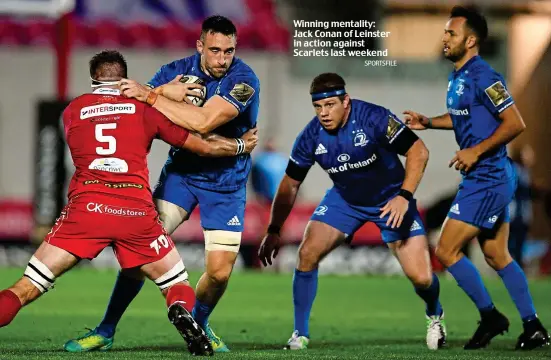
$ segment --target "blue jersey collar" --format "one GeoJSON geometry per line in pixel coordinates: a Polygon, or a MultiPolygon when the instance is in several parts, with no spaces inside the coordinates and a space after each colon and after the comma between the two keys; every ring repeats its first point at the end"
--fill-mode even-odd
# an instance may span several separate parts
{"type": "Polygon", "coordinates": [[[475,55],[477,56],[474,56],[470,59],[458,70],[454,70],[454,75],[457,74],[461,74],[468,70],[473,64],[477,62],[481,59],[479,55],[475,55]]]}

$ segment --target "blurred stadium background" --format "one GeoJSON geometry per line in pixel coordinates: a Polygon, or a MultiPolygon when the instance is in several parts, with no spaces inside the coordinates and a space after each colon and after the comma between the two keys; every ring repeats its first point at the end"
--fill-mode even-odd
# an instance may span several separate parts
{"type": "MultiPolygon", "coordinates": [[[[0,102],[0,267],[23,267],[65,203],[65,189],[72,172],[60,125],[60,114],[69,99],[89,91],[88,60],[93,54],[107,48],[117,48],[127,57],[131,77],[145,83],[161,65],[194,53],[201,22],[209,14],[222,14],[233,20],[238,28],[237,56],[243,58],[255,71],[261,81],[261,103],[259,120],[261,143],[252,156],[259,170],[254,174],[278,183],[296,135],[313,115],[308,92],[311,79],[321,72],[337,72],[344,76],[350,96],[383,105],[398,114],[409,108],[431,116],[446,112],[446,89],[450,63],[442,57],[441,35],[451,6],[466,2],[439,0],[364,0],[360,1],[308,0],[1,0],[0,5],[0,102]],[[311,20],[375,20],[378,29],[392,32],[389,38],[371,39],[366,43],[369,49],[389,49],[389,58],[397,61],[398,67],[365,67],[362,58],[301,58],[292,56],[294,19],[311,20]],[[273,156],[260,156],[267,151],[273,156]]],[[[551,166],[548,153],[551,130],[551,101],[551,1],[513,0],[480,0],[467,2],[479,6],[488,17],[491,36],[482,54],[505,77],[528,127],[526,132],[511,145],[511,155],[516,158],[533,150],[533,165],[526,168],[531,174],[533,207],[524,214],[529,233],[522,259],[530,276],[539,277],[551,274],[550,217],[551,166]]],[[[300,198],[283,231],[286,244],[273,268],[261,270],[255,252],[267,225],[269,213],[264,186],[256,187],[256,180],[250,183],[243,244],[236,270],[252,268],[264,271],[291,272],[295,265],[295,254],[307,220],[331,183],[328,178],[317,166],[310,173],[301,189],[300,198]]],[[[446,167],[457,148],[452,132],[427,131],[419,134],[429,147],[431,157],[417,196],[433,242],[460,180],[458,173],[446,167]]],[[[366,225],[356,235],[352,246],[339,248],[321,263],[321,272],[335,274],[401,274],[400,267],[381,242],[380,235],[374,226],[366,225]]],[[[203,235],[196,211],[173,235],[188,268],[199,271],[203,265],[203,235]]],[[[148,158],[153,186],[166,159],[168,146],[157,141],[148,158]]],[[[110,249],[106,249],[97,260],[83,266],[99,268],[118,268],[110,249]]],[[[489,277],[495,275],[486,266],[477,246],[471,246],[468,254],[489,277]]],[[[287,303],[291,297],[290,287],[285,287],[287,303]]],[[[442,269],[435,259],[434,269],[442,269]]]]}

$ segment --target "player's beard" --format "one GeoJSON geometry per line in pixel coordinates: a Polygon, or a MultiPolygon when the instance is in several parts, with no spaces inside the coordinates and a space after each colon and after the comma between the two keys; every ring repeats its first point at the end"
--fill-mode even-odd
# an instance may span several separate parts
{"type": "Polygon", "coordinates": [[[222,67],[214,68],[210,67],[207,65],[206,64],[206,68],[210,75],[215,78],[219,78],[223,77],[226,73],[228,69],[228,67],[220,68],[222,67]]]}
{"type": "Polygon", "coordinates": [[[461,43],[456,47],[452,50],[451,48],[449,49],[447,54],[445,54],[445,57],[452,62],[457,62],[463,58],[466,55],[467,51],[466,44],[466,40],[462,43],[461,43]]]}

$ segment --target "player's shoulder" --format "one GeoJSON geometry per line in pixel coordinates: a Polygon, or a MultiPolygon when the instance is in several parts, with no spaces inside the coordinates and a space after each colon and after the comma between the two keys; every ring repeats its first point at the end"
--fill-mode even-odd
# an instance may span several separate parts
{"type": "Polygon", "coordinates": [[[357,99],[351,99],[352,112],[353,110],[356,118],[361,121],[376,121],[380,120],[388,115],[389,111],[388,109],[380,105],[357,99]]]}
{"type": "Polygon", "coordinates": [[[194,64],[196,55],[192,55],[190,56],[175,60],[169,63],[165,64],[161,66],[160,71],[167,73],[186,73],[190,71],[194,64]]]}
{"type": "Polygon", "coordinates": [[[488,63],[480,57],[468,68],[468,77],[471,78],[474,83],[479,84],[485,84],[489,81],[503,81],[503,76],[497,71],[488,63]]]}
{"type": "Polygon", "coordinates": [[[258,82],[258,78],[256,74],[252,68],[241,59],[236,57],[235,59],[234,57],[233,63],[228,73],[228,77],[246,77],[257,80],[258,82]]]}

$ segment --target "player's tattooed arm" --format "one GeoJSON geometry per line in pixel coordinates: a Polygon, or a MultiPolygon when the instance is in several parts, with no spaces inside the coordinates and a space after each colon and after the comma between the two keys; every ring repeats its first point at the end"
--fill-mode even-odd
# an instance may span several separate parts
{"type": "Polygon", "coordinates": [[[252,153],[258,142],[258,132],[257,128],[254,128],[245,133],[241,138],[228,138],[215,134],[210,134],[202,135],[195,133],[191,133],[192,136],[188,137],[182,148],[196,153],[201,156],[212,157],[227,157],[240,155],[246,153],[252,153]]]}
{"type": "Polygon", "coordinates": [[[438,129],[453,130],[453,125],[451,117],[448,113],[438,116],[430,118],[426,116],[416,112],[409,110],[407,110],[402,113],[405,115],[404,122],[410,129],[415,130],[438,129]]]}

